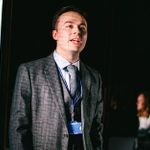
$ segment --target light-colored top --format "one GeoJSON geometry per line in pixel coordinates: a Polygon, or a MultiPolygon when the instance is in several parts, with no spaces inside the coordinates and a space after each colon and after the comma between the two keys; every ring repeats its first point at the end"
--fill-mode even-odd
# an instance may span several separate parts
{"type": "Polygon", "coordinates": [[[139,117],[139,130],[146,129],[150,129],[150,115],[147,119],[147,117],[139,117]]]}
{"type": "MultiPolygon", "coordinates": [[[[54,59],[58,66],[61,71],[62,74],[64,79],[65,79],[66,82],[69,90],[70,90],[69,75],[69,73],[64,70],[65,67],[71,64],[70,62],[69,62],[60,55],[59,55],[55,50],[53,54],[54,58],[54,59]]],[[[79,65],[80,67],[79,63],[80,65],[80,61],[78,61],[74,63],[71,65],[75,65],[78,69],[79,70],[80,69],[79,65]]]]}

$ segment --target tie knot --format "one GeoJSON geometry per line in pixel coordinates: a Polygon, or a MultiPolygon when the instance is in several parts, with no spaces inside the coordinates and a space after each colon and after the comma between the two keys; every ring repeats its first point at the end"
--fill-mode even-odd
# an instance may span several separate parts
{"type": "Polygon", "coordinates": [[[75,69],[76,69],[78,68],[74,65],[71,64],[67,66],[67,69],[72,69],[70,70],[75,69]]]}
{"type": "Polygon", "coordinates": [[[73,74],[77,72],[78,68],[74,65],[68,65],[67,68],[68,72],[72,74],[73,72],[73,74]]]}

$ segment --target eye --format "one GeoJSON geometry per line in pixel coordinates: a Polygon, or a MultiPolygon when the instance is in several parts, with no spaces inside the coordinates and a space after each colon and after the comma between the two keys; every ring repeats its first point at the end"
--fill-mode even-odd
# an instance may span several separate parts
{"type": "Polygon", "coordinates": [[[87,31],[87,30],[86,26],[80,26],[80,28],[79,28],[82,33],[88,32],[87,31]]]}
{"type": "Polygon", "coordinates": [[[67,23],[66,28],[68,28],[72,29],[73,27],[73,25],[72,24],[68,24],[67,23]]]}

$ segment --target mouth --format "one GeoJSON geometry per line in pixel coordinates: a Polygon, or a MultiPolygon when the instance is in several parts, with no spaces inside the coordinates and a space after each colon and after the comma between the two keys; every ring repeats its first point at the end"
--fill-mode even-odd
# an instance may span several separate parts
{"type": "Polygon", "coordinates": [[[76,38],[69,40],[75,44],[81,44],[82,43],[80,39],[79,38],[76,38]]]}

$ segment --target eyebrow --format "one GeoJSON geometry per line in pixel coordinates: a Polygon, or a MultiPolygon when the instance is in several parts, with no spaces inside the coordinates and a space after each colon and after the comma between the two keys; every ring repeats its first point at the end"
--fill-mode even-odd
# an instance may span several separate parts
{"type": "MultiPolygon", "coordinates": [[[[71,23],[75,23],[72,21],[65,21],[64,24],[71,23]]],[[[87,26],[86,23],[82,22],[84,23],[79,24],[82,25],[87,26]]]]}

